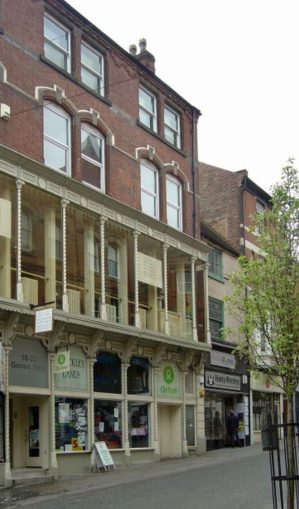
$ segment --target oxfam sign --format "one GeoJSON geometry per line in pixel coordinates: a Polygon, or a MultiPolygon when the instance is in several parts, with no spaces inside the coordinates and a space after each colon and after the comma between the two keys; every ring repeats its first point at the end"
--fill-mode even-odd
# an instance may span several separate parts
{"type": "Polygon", "coordinates": [[[160,368],[159,379],[157,389],[158,394],[156,395],[160,398],[174,399],[181,398],[181,375],[180,371],[175,363],[171,362],[163,362],[160,368]]]}

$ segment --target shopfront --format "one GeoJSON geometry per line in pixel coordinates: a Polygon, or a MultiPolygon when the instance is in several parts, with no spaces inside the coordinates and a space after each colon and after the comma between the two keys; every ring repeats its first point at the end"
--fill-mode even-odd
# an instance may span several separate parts
{"type": "Polygon", "coordinates": [[[260,377],[259,378],[251,377],[251,401],[252,399],[251,407],[252,411],[251,415],[252,429],[252,438],[251,436],[252,443],[257,443],[261,442],[261,430],[269,426],[269,424],[281,424],[283,421],[283,390],[271,384],[266,375],[260,377]]]}
{"type": "Polygon", "coordinates": [[[207,449],[208,450],[224,447],[231,444],[227,435],[226,425],[227,417],[232,409],[239,420],[239,437],[242,445],[249,445],[250,441],[249,418],[249,389],[248,376],[246,372],[246,366],[240,361],[235,358],[232,354],[225,352],[213,350],[210,357],[210,362],[205,364],[205,429],[207,449]]]}

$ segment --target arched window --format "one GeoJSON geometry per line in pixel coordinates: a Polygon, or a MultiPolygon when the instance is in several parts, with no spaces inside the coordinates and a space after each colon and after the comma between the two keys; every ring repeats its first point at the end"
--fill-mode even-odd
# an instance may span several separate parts
{"type": "Polygon", "coordinates": [[[105,180],[104,169],[105,169],[104,162],[104,138],[97,129],[86,123],[81,125],[81,157],[86,162],[83,166],[83,180],[87,183],[104,191],[105,180]]]}
{"type": "Polygon", "coordinates": [[[170,175],[167,175],[166,180],[167,205],[167,223],[171,226],[177,229],[182,230],[182,186],[179,180],[174,177],[170,175]]]}
{"type": "Polygon", "coordinates": [[[31,213],[26,210],[22,210],[21,219],[21,243],[22,251],[28,252],[32,251],[32,217],[31,213]]]}
{"type": "Polygon", "coordinates": [[[67,174],[71,174],[71,147],[70,124],[70,117],[64,110],[55,104],[47,102],[44,106],[44,163],[48,166],[67,174]]]}
{"type": "Polygon", "coordinates": [[[141,162],[141,204],[142,212],[149,215],[159,219],[159,192],[158,171],[156,167],[144,158],[141,162]]]}

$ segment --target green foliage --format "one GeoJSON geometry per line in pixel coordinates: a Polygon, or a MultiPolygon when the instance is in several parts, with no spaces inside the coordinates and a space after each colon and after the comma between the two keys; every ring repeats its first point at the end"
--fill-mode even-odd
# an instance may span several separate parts
{"type": "Polygon", "coordinates": [[[236,316],[241,317],[237,353],[248,360],[249,366],[255,372],[265,371],[273,384],[282,387],[288,398],[292,396],[299,382],[299,193],[299,185],[298,172],[291,159],[288,165],[283,168],[281,181],[272,188],[272,208],[256,215],[253,231],[258,232],[258,242],[261,254],[249,259],[242,255],[239,260],[239,270],[232,275],[233,293],[227,300],[230,311],[236,316]]]}

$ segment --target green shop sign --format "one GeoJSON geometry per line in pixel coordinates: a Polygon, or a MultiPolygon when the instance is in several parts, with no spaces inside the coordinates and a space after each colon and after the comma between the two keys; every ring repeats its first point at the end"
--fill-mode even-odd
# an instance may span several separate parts
{"type": "Polygon", "coordinates": [[[163,362],[160,367],[159,377],[158,382],[157,391],[157,395],[159,398],[172,399],[176,399],[181,398],[181,373],[179,369],[175,363],[171,362],[163,362]]]}

